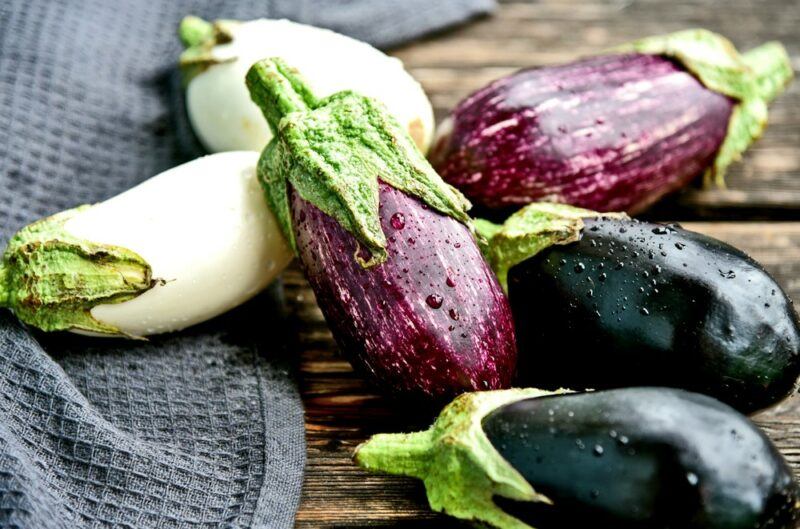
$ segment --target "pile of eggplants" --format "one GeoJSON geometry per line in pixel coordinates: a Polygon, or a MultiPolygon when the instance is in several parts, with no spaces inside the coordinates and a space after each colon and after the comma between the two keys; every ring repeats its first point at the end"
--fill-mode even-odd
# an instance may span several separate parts
{"type": "Polygon", "coordinates": [[[598,56],[562,65],[522,70],[495,81],[460,102],[439,129],[430,157],[440,175],[486,211],[518,207],[536,201],[559,202],[601,211],[639,212],[666,194],[683,187],[700,174],[721,183],[727,166],[740,157],[766,126],[767,103],[774,99],[793,76],[788,56],[780,43],[770,42],[741,56],[725,38],[704,30],[693,30],[640,40],[598,56]]]}
{"type": "MultiPolygon", "coordinates": [[[[680,228],[636,221],[621,213],[606,214],[561,204],[533,203],[498,224],[467,217],[468,200],[438,176],[400,125],[375,100],[347,91],[319,100],[296,71],[278,58],[256,62],[247,74],[248,89],[275,134],[259,159],[258,173],[269,206],[302,267],[338,345],[354,366],[382,391],[408,403],[436,404],[460,394],[427,432],[377,436],[358,449],[356,460],[365,468],[423,478],[432,508],[501,529],[558,526],[568,523],[638,529],[792,528],[800,513],[797,486],[785,461],[761,431],[740,414],[769,406],[794,391],[800,368],[800,323],[787,297],[767,272],[745,254],[721,242],[680,228]],[[623,388],[572,395],[556,388],[623,388]],[[516,384],[544,389],[490,391],[509,387],[517,376],[516,384]]],[[[726,107],[727,132],[718,138],[699,132],[709,163],[721,169],[734,154],[723,145],[733,135],[743,145],[736,120],[758,119],[758,100],[708,94],[726,107]]],[[[675,167],[702,169],[683,159],[675,167]]]]}

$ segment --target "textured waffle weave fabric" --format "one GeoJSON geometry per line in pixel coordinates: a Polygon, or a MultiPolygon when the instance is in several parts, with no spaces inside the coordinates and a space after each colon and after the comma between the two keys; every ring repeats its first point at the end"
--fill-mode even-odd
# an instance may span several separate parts
{"type": "MultiPolygon", "coordinates": [[[[301,404],[294,384],[281,331],[280,288],[272,290],[229,314],[187,331],[142,342],[82,338],[63,333],[43,336],[20,325],[10,313],[0,311],[0,528],[284,528],[292,525],[300,490],[305,451],[301,404]]],[[[174,32],[181,17],[190,13],[209,18],[285,17],[335,29],[386,46],[465,19],[491,7],[491,0],[341,0],[1,0],[0,5],[0,243],[25,224],[56,211],[108,198],[159,172],[202,154],[186,123],[180,86],[174,65],[180,49],[174,32]]]]}

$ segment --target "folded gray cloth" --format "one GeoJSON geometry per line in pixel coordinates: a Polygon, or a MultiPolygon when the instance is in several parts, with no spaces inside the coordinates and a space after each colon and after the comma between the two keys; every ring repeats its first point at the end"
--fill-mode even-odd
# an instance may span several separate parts
{"type": "MultiPolygon", "coordinates": [[[[284,528],[292,525],[300,490],[305,451],[301,403],[291,375],[290,349],[281,314],[280,289],[276,287],[248,304],[205,325],[142,343],[32,333],[7,312],[0,312],[0,527],[24,528],[284,528]]],[[[398,1],[198,0],[3,0],[0,4],[0,243],[22,226],[46,214],[109,197],[157,173],[202,154],[187,124],[175,64],[180,48],[174,32],[182,16],[192,13],[208,18],[286,17],[331,28],[386,46],[473,16],[491,7],[491,0],[398,1]]]]}

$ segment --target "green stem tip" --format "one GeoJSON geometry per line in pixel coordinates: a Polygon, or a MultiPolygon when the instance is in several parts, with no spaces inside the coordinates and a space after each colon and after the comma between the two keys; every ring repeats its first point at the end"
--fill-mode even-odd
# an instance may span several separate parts
{"type": "Polygon", "coordinates": [[[277,132],[281,119],[289,113],[307,111],[316,107],[318,102],[305,81],[297,71],[289,66],[281,58],[268,58],[255,63],[249,70],[246,76],[246,83],[253,101],[258,105],[274,133],[277,132]]]}
{"type": "Polygon", "coordinates": [[[757,47],[743,54],[742,59],[751,69],[756,79],[758,95],[769,103],[778,96],[790,82],[794,75],[790,59],[784,46],[776,40],[757,47]]]}
{"type": "Polygon", "coordinates": [[[412,476],[423,479],[427,473],[434,447],[434,437],[429,429],[425,431],[400,434],[381,434],[373,436],[370,440],[357,447],[354,457],[355,462],[363,468],[374,471],[387,471],[395,474],[412,476]]]}
{"type": "Polygon", "coordinates": [[[201,44],[214,37],[215,31],[214,24],[196,16],[190,15],[183,18],[179,26],[178,34],[181,41],[185,48],[190,48],[201,44]]]}

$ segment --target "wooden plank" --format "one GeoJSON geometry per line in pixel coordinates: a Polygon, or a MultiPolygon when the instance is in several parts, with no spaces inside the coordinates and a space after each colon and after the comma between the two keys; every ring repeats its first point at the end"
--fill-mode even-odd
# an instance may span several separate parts
{"type": "MultiPolygon", "coordinates": [[[[463,529],[467,526],[428,511],[421,485],[410,479],[369,474],[358,469],[350,460],[353,449],[371,434],[420,428],[424,425],[409,419],[405,410],[393,408],[386,400],[374,394],[370,389],[335,352],[336,348],[312,294],[298,269],[294,267],[285,274],[287,297],[299,333],[297,346],[301,361],[301,389],[306,406],[308,458],[302,503],[297,519],[298,529],[321,529],[375,527],[391,527],[397,529],[463,529]]],[[[796,299],[800,299],[800,222],[776,223],[743,222],[739,223],[685,223],[686,228],[710,234],[745,250],[762,263],[796,299]]],[[[793,398],[755,418],[790,462],[796,473],[800,476],[800,398],[793,398]]]]}
{"type": "MultiPolygon", "coordinates": [[[[403,60],[429,93],[439,120],[463,97],[490,81],[522,67],[539,66],[572,60],[636,38],[694,27],[705,27],[728,36],[742,51],[770,40],[780,40],[786,45],[796,70],[800,70],[800,0],[692,0],[665,1],[653,0],[626,0],[585,2],[574,0],[540,0],[533,2],[507,2],[492,16],[396,50],[394,54],[403,60]]],[[[770,126],[764,136],[745,157],[744,163],[735,164],[729,172],[727,189],[690,189],[665,201],[650,216],[657,218],[727,218],[745,215],[765,218],[775,214],[786,220],[800,220],[800,82],[795,82],[771,107],[770,126]]]]}

